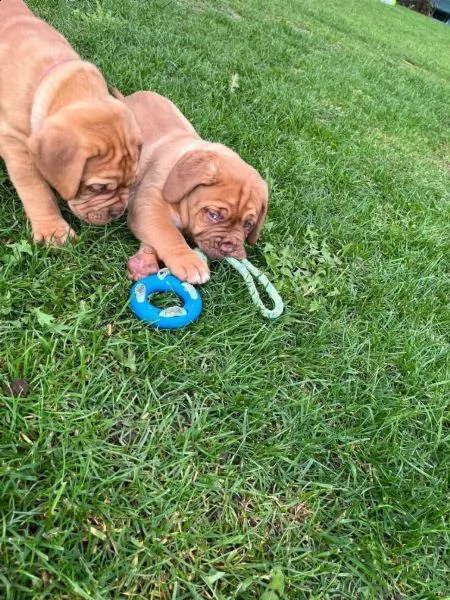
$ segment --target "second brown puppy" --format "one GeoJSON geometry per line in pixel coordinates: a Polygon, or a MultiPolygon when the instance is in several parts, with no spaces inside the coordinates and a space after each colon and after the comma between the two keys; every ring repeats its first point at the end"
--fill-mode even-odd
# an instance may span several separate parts
{"type": "Polygon", "coordinates": [[[136,280],[159,270],[158,260],[163,261],[173,274],[182,280],[194,284],[205,283],[209,278],[209,269],[185,241],[183,234],[190,238],[209,258],[220,259],[230,256],[241,260],[246,256],[244,243],[256,244],[267,212],[268,200],[268,186],[257,171],[226,146],[202,140],[193,127],[171,101],[154,92],[138,92],[125,98],[126,105],[131,109],[142,132],[144,144],[139,166],[138,181],[130,197],[128,223],[131,230],[141,243],[139,251],[128,262],[129,279],[136,280]]]}
{"type": "Polygon", "coordinates": [[[0,157],[4,159],[10,178],[16,189],[31,224],[34,239],[40,242],[61,244],[75,235],[61,214],[52,188],[57,191],[77,217],[91,224],[102,225],[120,216],[126,209],[130,187],[137,173],[140,141],[140,132],[132,114],[122,103],[109,95],[107,84],[99,70],[91,63],[83,61],[63,36],[48,24],[34,15],[22,0],[0,0],[0,157]]]}

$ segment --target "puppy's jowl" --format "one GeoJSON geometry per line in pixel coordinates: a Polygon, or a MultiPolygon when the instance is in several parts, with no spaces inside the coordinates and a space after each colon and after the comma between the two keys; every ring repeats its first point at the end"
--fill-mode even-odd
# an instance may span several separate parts
{"type": "Polygon", "coordinates": [[[55,189],[68,204],[74,215],[91,224],[104,224],[120,216],[127,207],[130,186],[135,180],[141,142],[140,131],[130,110],[119,100],[110,96],[103,76],[93,64],[83,61],[59,33],[43,21],[35,17],[22,0],[0,0],[0,156],[4,159],[9,174],[31,223],[34,239],[38,241],[62,243],[74,234],[62,216],[51,188],[55,189]]]}

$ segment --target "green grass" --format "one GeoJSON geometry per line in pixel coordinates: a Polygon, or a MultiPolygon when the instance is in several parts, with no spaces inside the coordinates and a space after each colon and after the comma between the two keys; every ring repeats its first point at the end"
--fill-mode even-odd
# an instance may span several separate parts
{"type": "Polygon", "coordinates": [[[111,84],[126,92],[153,88],[174,100],[203,136],[229,144],[263,173],[271,185],[271,206],[262,241],[249,257],[275,281],[286,302],[286,315],[272,323],[259,318],[238,275],[223,264],[214,268],[212,280],[203,290],[205,308],[199,323],[178,332],[155,332],[130,315],[125,260],[138,246],[122,221],[99,229],[71,220],[81,240],[58,251],[33,246],[21,206],[4,170],[0,172],[0,385],[22,376],[32,388],[28,398],[0,397],[1,465],[0,598],[15,599],[260,599],[277,565],[284,575],[285,591],[278,598],[407,600],[450,599],[449,568],[449,249],[449,27],[406,9],[389,7],[375,1],[257,0],[30,0],[30,5],[63,32],[83,56],[97,63],[111,84]]]}

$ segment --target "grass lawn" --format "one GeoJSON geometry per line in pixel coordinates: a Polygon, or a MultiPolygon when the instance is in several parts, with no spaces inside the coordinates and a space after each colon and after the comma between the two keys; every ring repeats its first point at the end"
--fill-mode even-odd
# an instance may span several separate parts
{"type": "Polygon", "coordinates": [[[0,396],[0,552],[0,597],[5,600],[52,599],[372,599],[376,600],[449,599],[449,330],[450,28],[411,11],[372,0],[76,0],[28,0],[32,8],[62,31],[84,57],[97,63],[111,83],[125,92],[153,88],[175,101],[204,137],[230,145],[265,175],[271,186],[271,206],[261,242],[249,256],[277,285],[287,303],[284,316],[271,323],[259,317],[238,274],[218,264],[203,291],[205,306],[200,322],[176,333],[151,330],[129,314],[125,262],[138,246],[123,221],[96,229],[69,217],[81,240],[58,251],[33,246],[19,200],[0,166],[0,388],[12,379],[25,378],[31,387],[29,397],[0,396]],[[266,586],[278,566],[284,577],[284,594],[278,575],[270,593],[266,586]]]}

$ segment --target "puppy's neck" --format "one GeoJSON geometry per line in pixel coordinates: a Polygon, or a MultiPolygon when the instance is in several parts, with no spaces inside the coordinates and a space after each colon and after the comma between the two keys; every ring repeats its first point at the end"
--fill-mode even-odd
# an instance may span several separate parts
{"type": "Polygon", "coordinates": [[[31,114],[31,132],[36,132],[41,126],[45,118],[50,116],[69,104],[81,101],[101,99],[108,95],[108,88],[101,74],[93,64],[80,60],[62,62],[44,74],[35,91],[31,114]]]}

